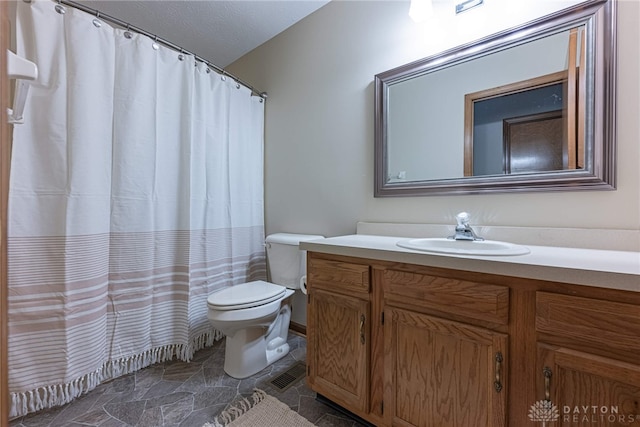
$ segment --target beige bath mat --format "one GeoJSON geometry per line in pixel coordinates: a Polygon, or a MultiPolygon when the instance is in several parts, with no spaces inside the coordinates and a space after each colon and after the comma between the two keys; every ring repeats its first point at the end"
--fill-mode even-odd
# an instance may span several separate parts
{"type": "Polygon", "coordinates": [[[314,425],[296,412],[292,410],[285,404],[261,390],[256,389],[252,396],[241,401],[233,407],[226,410],[222,413],[211,423],[207,423],[202,427],[262,427],[267,426],[290,427],[314,427],[314,425]]]}

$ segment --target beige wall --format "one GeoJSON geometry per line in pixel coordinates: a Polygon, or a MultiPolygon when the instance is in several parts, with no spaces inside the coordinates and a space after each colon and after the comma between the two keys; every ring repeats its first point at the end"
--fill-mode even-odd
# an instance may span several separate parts
{"type": "Polygon", "coordinates": [[[228,70],[270,94],[266,110],[265,161],[266,233],[286,231],[330,236],[355,233],[356,221],[406,222],[450,224],[458,211],[465,210],[473,214],[473,222],[488,225],[640,229],[640,115],[639,106],[640,92],[639,41],[640,1],[624,0],[619,3],[618,130],[618,190],[606,192],[566,192],[401,198],[373,198],[374,127],[373,78],[377,73],[517,24],[559,8],[560,2],[529,0],[525,3],[508,0],[485,0],[485,5],[456,17],[451,11],[452,3],[436,1],[436,18],[419,26],[407,17],[408,1],[354,1],[334,0],[329,4],[234,63],[228,70]]]}

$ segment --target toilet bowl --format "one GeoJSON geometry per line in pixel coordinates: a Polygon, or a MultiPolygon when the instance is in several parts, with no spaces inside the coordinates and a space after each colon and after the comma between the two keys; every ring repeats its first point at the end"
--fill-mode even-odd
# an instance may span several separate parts
{"type": "Polygon", "coordinates": [[[268,264],[272,282],[259,280],[224,288],[210,294],[207,300],[208,308],[208,318],[214,328],[222,332],[226,338],[224,370],[230,376],[241,379],[253,375],[288,354],[289,350],[287,338],[291,313],[291,297],[300,286],[300,280],[306,271],[306,252],[298,249],[299,242],[323,238],[323,236],[282,233],[267,235],[266,244],[268,264]]]}

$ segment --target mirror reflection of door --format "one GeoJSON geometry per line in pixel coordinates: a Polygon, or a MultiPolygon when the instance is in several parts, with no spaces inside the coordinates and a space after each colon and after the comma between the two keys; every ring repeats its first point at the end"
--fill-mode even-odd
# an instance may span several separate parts
{"type": "Polygon", "coordinates": [[[585,77],[584,30],[575,28],[569,31],[566,70],[465,95],[464,176],[477,176],[581,169],[584,164],[584,87],[585,77]]]}
{"type": "Polygon", "coordinates": [[[504,173],[508,174],[512,173],[552,171],[567,169],[568,155],[564,141],[564,130],[562,109],[549,112],[507,119],[503,120],[504,162],[504,173]]]}
{"type": "MultiPolygon", "coordinates": [[[[513,130],[518,136],[516,142],[520,147],[531,144],[524,140],[532,130],[531,125],[540,117],[552,112],[560,114],[560,145],[565,139],[566,133],[563,128],[568,116],[564,114],[567,80],[567,72],[560,72],[517,83],[467,95],[468,117],[472,117],[468,132],[469,138],[465,140],[465,161],[464,168],[465,176],[478,176],[541,171],[537,169],[527,171],[524,167],[510,168],[508,155],[509,151],[505,149],[507,134],[504,129],[504,122],[519,123],[519,128],[513,130]],[[523,128],[527,124],[528,131],[523,128]]],[[[562,153],[561,149],[559,167],[554,170],[563,170],[562,153]]],[[[528,152],[532,156],[534,146],[528,152]]],[[[536,161],[532,159],[527,163],[532,164],[536,161]]]]}

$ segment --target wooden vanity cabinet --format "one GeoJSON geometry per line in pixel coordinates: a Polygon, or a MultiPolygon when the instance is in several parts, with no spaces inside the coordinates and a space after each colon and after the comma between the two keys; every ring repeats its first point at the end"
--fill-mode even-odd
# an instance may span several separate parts
{"type": "Polygon", "coordinates": [[[509,287],[448,277],[444,272],[434,275],[433,270],[422,267],[392,266],[380,271],[384,288],[385,340],[385,420],[388,425],[401,426],[474,426],[498,427],[506,425],[508,359],[508,336],[505,332],[509,313],[509,287]]]}
{"type": "Polygon", "coordinates": [[[557,409],[557,426],[589,425],[626,426],[640,420],[640,305],[594,298],[579,297],[548,292],[536,292],[537,372],[537,388],[539,399],[550,401],[557,409]]]}
{"type": "Polygon", "coordinates": [[[368,330],[366,324],[370,310],[370,303],[365,300],[318,290],[314,293],[310,313],[314,325],[309,331],[309,338],[313,341],[312,362],[308,365],[310,381],[316,391],[328,397],[330,396],[343,406],[363,411],[368,411],[368,364],[370,352],[366,338],[368,330]]]}
{"type": "Polygon", "coordinates": [[[562,283],[309,252],[307,269],[309,296],[307,335],[308,383],[312,389],[377,426],[517,427],[544,421],[549,426],[621,426],[640,421],[640,293],[562,283]],[[556,408],[557,418],[550,413],[540,407],[549,403],[556,408]],[[576,408],[588,414],[575,414],[576,408]]]}
{"type": "Polygon", "coordinates": [[[319,255],[310,255],[307,264],[307,280],[308,298],[307,321],[307,382],[313,390],[362,417],[366,417],[371,420],[376,420],[375,410],[370,416],[371,398],[371,348],[371,328],[372,307],[370,266],[365,262],[358,263],[346,258],[326,259],[319,255]]]}

